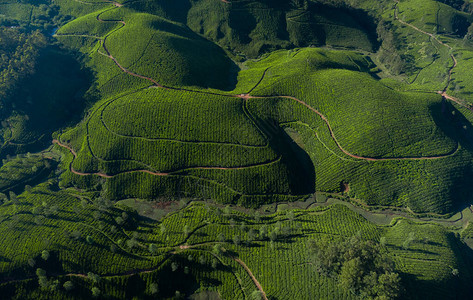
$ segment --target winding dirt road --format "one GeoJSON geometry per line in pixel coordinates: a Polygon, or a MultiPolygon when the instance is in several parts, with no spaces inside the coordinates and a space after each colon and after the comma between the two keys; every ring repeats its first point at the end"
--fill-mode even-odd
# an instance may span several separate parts
{"type": "MultiPolygon", "coordinates": [[[[466,108],[473,111],[472,105],[467,102],[458,98],[451,96],[447,95],[447,90],[451,82],[452,78],[452,74],[454,69],[458,64],[458,62],[456,58],[453,54],[449,54],[451,58],[453,63],[451,67],[449,68],[448,73],[447,83],[442,91],[438,91],[436,92],[446,99],[454,102],[461,106],[466,108]]],[[[409,27],[423,34],[428,36],[434,40],[439,44],[447,48],[448,48],[451,52],[454,48],[440,40],[433,34],[425,31],[411,24],[406,22],[399,18],[398,13],[398,7],[399,1],[397,0],[393,0],[396,2],[396,6],[394,9],[394,18],[399,22],[404,25],[409,27]]]]}
{"type": "Polygon", "coordinates": [[[255,99],[280,98],[284,98],[293,100],[301,104],[306,107],[313,112],[314,112],[324,121],[328,128],[331,136],[334,141],[339,149],[345,154],[353,158],[361,160],[370,161],[381,161],[404,160],[432,160],[444,158],[451,156],[457,153],[459,149],[459,145],[452,151],[449,153],[433,156],[406,157],[379,158],[366,157],[353,154],[343,148],[337,139],[329,122],[327,118],[320,112],[305,102],[297,98],[290,96],[272,96],[262,97],[252,96],[247,94],[243,94],[238,96],[246,101],[249,99],[255,99]]]}
{"type": "MultiPolygon", "coordinates": [[[[240,98],[246,102],[250,99],[267,99],[277,97],[291,99],[304,106],[319,116],[326,124],[332,138],[340,150],[349,157],[370,162],[400,160],[430,160],[446,158],[455,154],[459,148],[458,143],[455,150],[449,153],[435,156],[403,157],[380,158],[368,157],[353,154],[343,148],[337,139],[328,119],[322,113],[305,102],[293,96],[270,96],[260,97],[252,96],[247,93],[236,95],[221,95],[219,96],[236,97],[240,98]]],[[[53,143],[67,149],[73,154],[74,158],[70,165],[70,171],[77,175],[86,176],[95,175],[106,178],[111,178],[120,174],[136,172],[142,172],[157,176],[167,176],[173,173],[183,171],[183,169],[171,172],[153,172],[145,169],[121,172],[114,175],[106,174],[102,172],[80,172],[73,169],[72,164],[77,154],[72,148],[55,139],[53,143]]],[[[112,60],[123,72],[132,76],[147,80],[152,83],[152,87],[184,91],[195,92],[191,90],[165,86],[150,77],[132,72],[120,64],[116,58],[112,55],[106,45],[106,41],[110,33],[101,40],[102,47],[106,53],[98,52],[112,60]]],[[[195,169],[216,170],[230,170],[243,169],[260,165],[248,165],[250,166],[228,167],[191,167],[184,170],[195,169]]],[[[432,34],[425,32],[418,28],[399,19],[397,15],[397,7],[395,13],[395,18],[402,23],[430,36],[442,45],[451,48],[450,46],[440,41],[432,34]]],[[[126,22],[122,20],[106,20],[101,18],[101,15],[109,10],[97,14],[96,20],[100,22],[113,22],[122,24],[122,26],[112,32],[119,30],[126,26],[126,22]]],[[[447,86],[440,94],[446,98],[461,104],[459,100],[446,94],[447,86]]],[[[251,92],[263,79],[269,68],[263,72],[261,79],[250,91],[251,92]]],[[[451,55],[454,62],[453,66],[449,72],[450,76],[457,63],[455,57],[451,55]]],[[[116,8],[123,6],[122,4],[108,0],[107,2],[114,4],[116,8]]],[[[229,3],[228,1],[222,0],[222,2],[229,3]]]]}
{"type": "Polygon", "coordinates": [[[246,271],[253,281],[258,289],[261,293],[264,300],[268,300],[267,296],[258,280],[255,277],[251,271],[248,267],[244,262],[237,258],[233,258],[236,262],[240,264],[246,271]]]}

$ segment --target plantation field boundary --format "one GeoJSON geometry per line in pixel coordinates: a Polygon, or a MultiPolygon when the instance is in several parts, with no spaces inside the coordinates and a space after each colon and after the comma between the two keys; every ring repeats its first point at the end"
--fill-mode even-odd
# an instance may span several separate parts
{"type": "Polygon", "coordinates": [[[317,139],[324,147],[326,149],[331,153],[340,159],[352,162],[361,162],[361,160],[354,160],[350,158],[343,157],[336,153],[325,144],[319,136],[316,130],[311,127],[310,125],[304,122],[300,121],[295,121],[291,122],[288,122],[280,123],[282,126],[287,125],[294,124],[301,125],[308,128],[310,131],[314,133],[314,135],[317,139]]]}
{"type": "MultiPolygon", "coordinates": [[[[438,159],[455,155],[459,149],[458,142],[456,149],[449,153],[434,156],[416,157],[400,157],[380,158],[366,157],[353,154],[350,153],[342,147],[336,138],[328,119],[316,109],[312,107],[305,102],[292,96],[282,96],[278,95],[261,97],[250,96],[250,92],[254,90],[263,80],[270,67],[267,67],[264,71],[260,79],[248,93],[237,95],[230,95],[215,93],[208,93],[208,94],[231,97],[237,97],[246,101],[249,99],[257,99],[274,98],[278,97],[283,98],[292,99],[305,106],[312,111],[319,115],[326,124],[329,129],[332,138],[335,142],[340,150],[350,157],[357,159],[369,161],[409,160],[419,160],[438,159]]],[[[180,91],[197,92],[207,94],[205,91],[198,91],[174,87],[169,87],[161,84],[152,78],[147,76],[135,73],[122,66],[114,56],[110,52],[105,43],[108,36],[126,26],[126,22],[121,20],[105,20],[100,17],[100,15],[115,8],[101,12],[97,15],[96,19],[101,22],[117,22],[122,24],[122,26],[114,30],[105,36],[102,41],[102,46],[106,53],[103,53],[99,50],[96,51],[114,61],[115,64],[124,72],[132,76],[147,80],[153,83],[151,87],[155,87],[180,91]]],[[[440,41],[433,35],[421,30],[414,26],[407,23],[406,24],[430,36],[442,45],[443,45],[452,49],[452,47],[440,41]]],[[[453,97],[447,95],[449,100],[454,101],[463,106],[464,106],[460,101],[453,97]]],[[[457,62],[453,54],[451,56],[454,62],[454,66],[450,70],[450,76],[457,62]]],[[[109,131],[118,135],[118,134],[110,130],[105,124],[102,118],[102,122],[109,131]]],[[[442,94],[446,94],[447,85],[443,92],[437,92],[446,97],[442,94]]],[[[261,128],[252,120],[261,132],[261,128]]],[[[123,5],[117,6],[116,4],[116,9],[123,5]]],[[[150,141],[154,139],[146,139],[150,141]]],[[[398,18],[396,12],[396,18],[398,18]]],[[[111,103],[107,103],[108,106],[111,103]]],[[[401,22],[405,21],[399,20],[401,22]]]]}
{"type": "MultiPolygon", "coordinates": [[[[75,170],[72,166],[74,160],[77,156],[76,152],[69,146],[63,143],[56,139],[54,139],[52,143],[68,150],[73,156],[73,160],[69,164],[69,171],[75,175],[84,176],[98,176],[104,178],[112,178],[124,174],[136,173],[137,172],[142,173],[146,173],[155,176],[171,176],[186,177],[208,182],[214,184],[221,186],[238,195],[243,196],[265,196],[268,194],[246,194],[236,190],[218,181],[210,179],[200,177],[193,175],[184,175],[179,173],[190,170],[227,170],[244,169],[258,167],[272,164],[276,163],[280,161],[281,157],[279,157],[272,161],[263,163],[262,164],[238,167],[195,167],[185,168],[177,170],[168,173],[160,172],[155,172],[148,170],[144,169],[136,170],[130,170],[116,173],[112,175],[101,172],[82,172],[75,170]]],[[[292,195],[274,193],[270,195],[288,196],[292,195]]],[[[112,161],[118,161],[117,159],[112,161]]],[[[99,160],[106,161],[101,159],[99,160]]]]}
{"type": "Polygon", "coordinates": [[[239,96],[247,100],[250,99],[256,99],[279,98],[284,98],[293,100],[304,106],[313,112],[315,112],[326,124],[330,132],[330,134],[337,146],[343,153],[353,158],[361,160],[370,161],[381,161],[404,160],[432,160],[446,158],[455,155],[459,150],[460,146],[458,142],[456,148],[452,151],[448,153],[434,156],[405,157],[396,157],[380,158],[366,157],[353,154],[349,152],[341,146],[335,135],[331,126],[327,118],[320,112],[305,102],[295,97],[291,96],[282,96],[278,95],[261,97],[259,96],[251,96],[247,94],[243,94],[239,96]]]}

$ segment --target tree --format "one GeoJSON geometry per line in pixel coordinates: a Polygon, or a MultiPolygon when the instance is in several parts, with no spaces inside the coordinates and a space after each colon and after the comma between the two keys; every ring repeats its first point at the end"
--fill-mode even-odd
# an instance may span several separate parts
{"type": "Polygon", "coordinates": [[[268,231],[267,227],[268,226],[264,225],[260,227],[259,232],[260,239],[263,240],[267,237],[268,231]]]}
{"type": "Polygon", "coordinates": [[[17,204],[19,202],[17,198],[17,196],[13,191],[9,191],[9,195],[10,201],[13,201],[11,202],[17,204]]]}
{"type": "Polygon", "coordinates": [[[91,245],[94,244],[94,240],[92,236],[88,235],[86,238],[87,243],[91,245]]]}
{"type": "Polygon", "coordinates": [[[256,290],[251,293],[250,298],[253,300],[262,300],[263,298],[261,291],[257,290],[256,290]]]}
{"type": "Polygon", "coordinates": [[[386,244],[386,237],[381,237],[380,240],[380,244],[381,246],[385,246],[386,244]]]}
{"type": "Polygon", "coordinates": [[[356,235],[343,241],[313,240],[309,242],[308,247],[312,265],[321,273],[338,279],[340,286],[345,289],[351,291],[364,299],[393,299],[399,296],[403,290],[400,278],[398,274],[394,272],[394,263],[386,252],[385,247],[372,241],[366,241],[362,240],[360,235],[356,235]]]}
{"type": "Polygon", "coordinates": [[[183,229],[183,232],[185,236],[188,236],[190,233],[190,229],[188,225],[186,224],[183,229]]]}
{"type": "Polygon", "coordinates": [[[261,216],[259,212],[260,211],[255,211],[254,216],[255,222],[259,223],[261,220],[261,216]]]}
{"type": "Polygon", "coordinates": [[[138,245],[138,243],[136,239],[134,238],[132,238],[126,241],[127,248],[128,247],[130,249],[132,249],[138,245]]]}
{"type": "Polygon", "coordinates": [[[47,277],[43,276],[39,276],[41,277],[38,277],[38,283],[41,288],[46,288],[48,285],[48,281],[47,277]]]}
{"type": "Polygon", "coordinates": [[[402,246],[404,249],[408,249],[410,247],[411,243],[415,241],[416,239],[415,234],[414,232],[410,232],[407,238],[403,243],[402,246]]]}
{"type": "Polygon", "coordinates": [[[46,275],[46,271],[44,269],[38,268],[36,270],[36,275],[39,277],[45,277],[46,275]]]}
{"type": "Polygon", "coordinates": [[[363,265],[360,257],[356,257],[344,263],[341,269],[340,276],[339,274],[340,285],[344,288],[348,290],[354,290],[355,292],[359,292],[358,290],[361,284],[361,280],[363,280],[363,265]]]}
{"type": "Polygon", "coordinates": [[[47,260],[49,259],[50,255],[49,251],[45,250],[43,250],[41,255],[42,259],[46,261],[47,260]]]}
{"type": "Polygon", "coordinates": [[[93,215],[93,218],[97,221],[101,218],[102,214],[100,211],[96,210],[95,210],[92,215],[93,215]]]}
{"type": "Polygon", "coordinates": [[[36,263],[36,262],[33,258],[29,258],[31,259],[28,259],[28,265],[30,265],[30,267],[34,267],[36,263]]]}
{"type": "Polygon", "coordinates": [[[222,252],[221,245],[219,244],[215,244],[213,247],[212,251],[216,256],[217,254],[217,256],[222,254],[222,252]]]}
{"type": "Polygon", "coordinates": [[[59,280],[56,280],[52,281],[50,285],[49,286],[49,287],[51,291],[55,291],[59,290],[60,283],[59,280]]]}
{"type": "Polygon", "coordinates": [[[172,262],[171,264],[171,268],[173,272],[177,271],[178,267],[178,264],[176,262],[172,262]]]}
{"type": "Polygon", "coordinates": [[[290,210],[286,212],[286,217],[291,221],[293,221],[295,218],[295,214],[293,210],[290,210]]]}
{"type": "Polygon", "coordinates": [[[241,243],[241,239],[239,235],[235,235],[233,238],[233,242],[235,245],[239,245],[241,243]]]}
{"type": "Polygon", "coordinates": [[[255,240],[257,235],[256,231],[252,228],[253,229],[250,229],[248,233],[247,238],[248,243],[250,243],[250,244],[255,240]]]}
{"type": "Polygon", "coordinates": [[[43,225],[44,223],[44,218],[45,220],[44,216],[38,215],[40,216],[35,216],[34,219],[35,224],[38,225],[43,225]]]}
{"type": "Polygon", "coordinates": [[[151,243],[148,248],[149,252],[154,255],[157,251],[158,248],[156,244],[152,243],[151,243]]]}
{"type": "Polygon", "coordinates": [[[125,221],[122,217],[116,217],[115,220],[117,224],[121,226],[122,225],[126,222],[125,221]]]}
{"type": "Polygon", "coordinates": [[[82,235],[79,231],[76,230],[71,233],[71,237],[75,240],[77,240],[81,239],[82,235]]]}
{"type": "Polygon", "coordinates": [[[175,291],[175,299],[182,299],[183,297],[180,291],[175,291]]]}
{"type": "Polygon", "coordinates": [[[74,288],[74,284],[70,281],[66,281],[63,285],[63,286],[66,291],[70,291],[74,288]]]}
{"type": "Polygon", "coordinates": [[[101,290],[99,288],[95,287],[94,286],[91,290],[93,298],[94,297],[99,297],[101,293],[101,290]]]}
{"type": "Polygon", "coordinates": [[[149,293],[150,295],[154,295],[158,293],[159,292],[159,288],[157,283],[151,283],[149,287],[148,288],[149,293]]]}
{"type": "Polygon", "coordinates": [[[88,272],[87,275],[88,278],[94,282],[92,283],[99,283],[101,279],[100,275],[96,274],[95,274],[92,272],[88,272]]]}
{"type": "Polygon", "coordinates": [[[217,269],[218,267],[218,260],[215,258],[213,258],[212,263],[212,267],[213,269],[217,269]]]}

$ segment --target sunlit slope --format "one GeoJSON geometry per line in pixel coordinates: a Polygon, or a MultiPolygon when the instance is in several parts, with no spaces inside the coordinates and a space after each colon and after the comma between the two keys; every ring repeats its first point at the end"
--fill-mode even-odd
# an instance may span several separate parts
{"type": "Polygon", "coordinates": [[[365,73],[338,69],[316,70],[310,71],[310,60],[306,60],[304,75],[293,76],[290,69],[298,63],[288,60],[283,72],[277,73],[278,64],[272,63],[274,70],[270,68],[265,77],[252,93],[257,96],[292,95],[297,99],[280,97],[270,100],[256,97],[248,102],[249,111],[268,121],[277,122],[282,126],[290,127],[301,134],[302,146],[312,158],[315,167],[316,190],[340,191],[342,182],[350,184],[349,194],[372,205],[393,205],[406,206],[416,211],[447,212],[455,206],[454,199],[459,203],[469,198],[469,189],[464,180],[471,172],[471,139],[469,131],[471,124],[458,111],[435,94],[403,93],[387,87],[365,73]],[[313,110],[316,110],[325,117],[325,121],[313,110]],[[326,121],[330,124],[330,131],[326,121]]]}
{"type": "Polygon", "coordinates": [[[239,81],[234,92],[221,94],[154,87],[99,102],[85,121],[60,137],[61,143],[70,145],[77,153],[71,165],[76,174],[68,173],[67,180],[84,184],[84,177],[105,177],[108,191],[113,198],[139,197],[154,198],[164,194],[183,193],[252,205],[272,200],[304,195],[315,190],[339,192],[343,182],[349,186],[349,194],[371,205],[391,205],[408,207],[415,211],[448,212],[465,199],[470,188],[462,183],[462,178],[471,171],[469,165],[471,158],[468,131],[458,131],[457,126],[472,126],[465,120],[451,115],[452,108],[436,94],[399,92],[382,84],[368,73],[371,62],[361,55],[346,51],[331,51],[308,48],[291,51],[279,51],[249,65],[238,76],[239,81]]]}
{"type": "Polygon", "coordinates": [[[231,74],[232,62],[219,47],[196,34],[183,25],[158,16],[144,13],[138,13],[130,9],[113,7],[97,11],[93,13],[79,18],[61,28],[56,35],[59,40],[70,47],[91,55],[92,59],[90,65],[97,73],[99,90],[106,96],[138,87],[145,83],[149,85],[157,84],[169,86],[196,86],[202,88],[210,88],[229,89],[232,83],[231,74]],[[113,84],[112,88],[105,86],[113,84]]]}

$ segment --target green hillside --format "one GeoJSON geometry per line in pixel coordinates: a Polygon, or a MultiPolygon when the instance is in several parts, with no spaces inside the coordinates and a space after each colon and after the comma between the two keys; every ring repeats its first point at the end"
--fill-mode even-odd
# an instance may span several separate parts
{"type": "Polygon", "coordinates": [[[473,147],[473,107],[471,65],[473,54],[473,3],[465,0],[156,0],[125,1],[95,0],[6,0],[0,3],[0,217],[0,293],[4,299],[465,299],[469,299],[473,264],[472,204],[473,147]]]}
{"type": "Polygon", "coordinates": [[[154,198],[163,195],[175,195],[182,192],[204,197],[195,186],[201,184],[209,185],[212,197],[221,201],[253,206],[262,202],[270,202],[272,195],[285,198],[302,197],[315,191],[340,191],[341,181],[350,185],[349,195],[371,205],[402,206],[417,212],[447,213],[468,200],[469,187],[460,183],[472,171],[464,162],[471,160],[469,135],[456,132],[457,121],[467,126],[468,122],[459,115],[452,117],[450,112],[455,109],[434,94],[399,92],[384,85],[367,73],[372,63],[363,56],[350,52],[309,49],[279,51],[247,66],[239,75],[235,94],[251,91],[249,99],[224,94],[156,88],[141,90],[127,95],[98,102],[84,123],[57,138],[62,144],[71,146],[77,154],[70,165],[77,174],[69,173],[64,179],[75,185],[82,181],[77,172],[106,179],[108,191],[113,199],[133,197],[154,198]],[[301,144],[292,143],[294,137],[287,134],[284,128],[291,128],[300,136],[301,144]],[[440,189],[430,189],[425,184],[426,175],[440,189]]]}
{"type": "Polygon", "coordinates": [[[2,221],[0,226],[8,230],[3,236],[1,289],[4,296],[16,299],[89,298],[95,293],[102,297],[171,299],[178,290],[181,295],[197,294],[203,291],[216,291],[221,298],[244,299],[251,296],[258,289],[249,272],[255,277],[266,295],[284,299],[292,295],[305,299],[313,297],[355,299],[359,298],[343,290],[334,279],[320,274],[308,259],[307,240],[312,239],[319,243],[323,240],[339,241],[355,235],[361,230],[361,238],[374,241],[384,240],[382,248],[391,257],[405,279],[409,278],[403,295],[415,295],[419,298],[445,299],[465,296],[465,288],[471,275],[464,259],[466,249],[452,240],[452,236],[442,227],[433,223],[419,224],[401,218],[388,226],[375,225],[342,205],[285,211],[266,215],[248,214],[237,210],[194,202],[158,221],[143,219],[121,206],[115,206],[94,194],[80,194],[73,190],[54,191],[54,182],[36,187],[18,196],[17,203],[8,200],[0,209],[2,221]],[[24,238],[23,231],[34,232],[34,238],[24,238]],[[452,269],[458,270],[459,278],[452,274],[452,269]],[[452,291],[452,284],[458,287],[452,291]]]}

